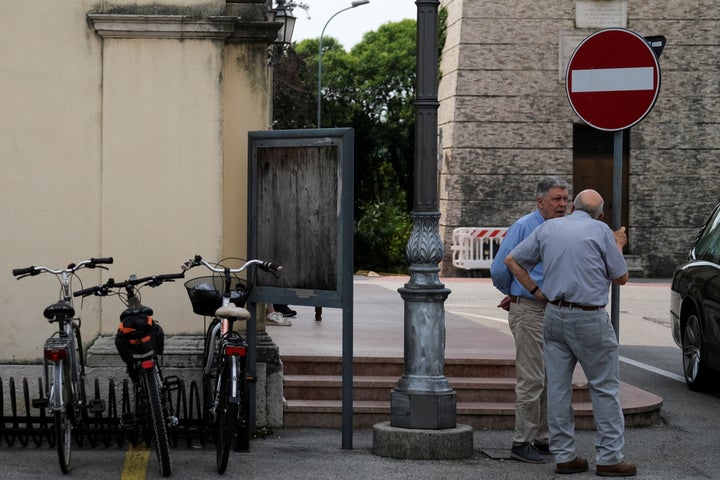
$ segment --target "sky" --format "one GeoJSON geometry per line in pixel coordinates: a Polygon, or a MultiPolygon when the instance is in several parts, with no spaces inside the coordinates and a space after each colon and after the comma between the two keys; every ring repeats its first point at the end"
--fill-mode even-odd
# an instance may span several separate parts
{"type": "Polygon", "coordinates": [[[295,9],[294,14],[297,19],[292,41],[296,42],[310,38],[318,38],[327,23],[323,37],[332,37],[338,39],[345,49],[349,50],[360,41],[366,32],[373,31],[383,24],[408,18],[417,19],[417,7],[414,0],[370,0],[370,3],[344,11],[336,16],[328,23],[331,17],[337,12],[351,5],[351,0],[296,0],[310,7],[307,12],[301,9],[295,9]]]}

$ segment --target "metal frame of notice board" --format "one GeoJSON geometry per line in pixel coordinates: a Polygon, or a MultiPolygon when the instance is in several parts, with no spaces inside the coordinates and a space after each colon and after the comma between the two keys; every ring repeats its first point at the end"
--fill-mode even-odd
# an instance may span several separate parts
{"type": "MultiPolygon", "coordinates": [[[[280,264],[284,267],[278,278],[265,274],[255,277],[255,271],[250,271],[250,280],[254,287],[248,302],[342,308],[342,448],[352,449],[353,270],[354,146],[354,130],[350,128],[262,131],[249,132],[248,150],[248,256],[280,264]]],[[[255,345],[256,331],[254,322],[248,322],[248,338],[250,345],[255,345]]]]}

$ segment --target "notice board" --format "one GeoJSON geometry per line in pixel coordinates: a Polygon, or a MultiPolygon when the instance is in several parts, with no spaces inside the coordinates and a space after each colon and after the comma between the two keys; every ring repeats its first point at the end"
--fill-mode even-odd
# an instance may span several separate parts
{"type": "Polygon", "coordinates": [[[343,304],[343,298],[352,288],[353,260],[353,130],[349,128],[336,129],[288,130],[249,132],[249,174],[248,257],[271,261],[284,267],[277,279],[267,274],[258,275],[251,299],[255,302],[341,308],[343,304]]]}

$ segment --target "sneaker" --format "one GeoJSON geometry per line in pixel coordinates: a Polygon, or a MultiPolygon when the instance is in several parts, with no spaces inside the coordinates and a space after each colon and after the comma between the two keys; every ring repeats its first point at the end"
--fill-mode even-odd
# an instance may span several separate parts
{"type": "Polygon", "coordinates": [[[288,319],[284,318],[280,312],[273,312],[266,315],[266,325],[283,326],[291,326],[292,322],[288,319]]]}
{"type": "Polygon", "coordinates": [[[286,305],[275,304],[273,307],[276,312],[280,312],[284,317],[293,317],[297,315],[297,311],[291,309],[286,305]]]}
{"type": "Polygon", "coordinates": [[[556,473],[561,474],[568,474],[579,473],[588,471],[588,464],[587,460],[581,457],[576,457],[574,460],[567,462],[556,463],[556,473]]]}
{"type": "Polygon", "coordinates": [[[531,463],[545,463],[544,459],[539,453],[537,449],[532,444],[528,443],[526,444],[513,444],[511,451],[511,457],[524,462],[531,463]]]}

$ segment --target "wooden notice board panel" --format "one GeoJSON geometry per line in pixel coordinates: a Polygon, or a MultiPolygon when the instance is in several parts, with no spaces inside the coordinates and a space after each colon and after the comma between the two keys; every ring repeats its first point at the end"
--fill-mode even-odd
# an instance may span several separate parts
{"type": "Polygon", "coordinates": [[[335,307],[341,307],[344,293],[349,286],[343,283],[344,278],[349,278],[352,289],[353,219],[353,129],[315,129],[250,132],[249,137],[249,258],[258,258],[282,265],[283,270],[277,279],[265,273],[258,275],[252,298],[256,302],[335,307]]]}

